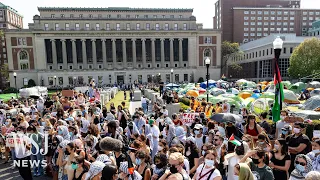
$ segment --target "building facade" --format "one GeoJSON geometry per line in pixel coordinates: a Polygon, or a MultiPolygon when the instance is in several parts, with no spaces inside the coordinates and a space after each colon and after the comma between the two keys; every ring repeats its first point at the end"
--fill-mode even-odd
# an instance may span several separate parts
{"type": "Polygon", "coordinates": [[[221,32],[211,29],[202,29],[202,24],[197,24],[192,9],[157,9],[123,8],[38,8],[40,15],[34,16],[34,23],[29,24],[29,30],[14,30],[6,32],[8,52],[11,85],[14,85],[13,71],[17,73],[17,83],[18,89],[26,84],[31,78],[39,85],[49,86],[58,85],[63,87],[76,84],[81,85],[87,84],[94,78],[99,84],[130,83],[136,81],[141,83],[152,82],[152,77],[159,74],[162,80],[168,82],[179,82],[197,80],[201,77],[205,78],[205,67],[204,60],[207,56],[211,59],[210,74],[212,79],[218,79],[220,75],[221,55],[221,32]],[[171,68],[174,72],[171,78],[171,68]]]}
{"type": "Polygon", "coordinates": [[[320,20],[317,20],[312,23],[312,27],[313,28],[309,29],[308,34],[310,36],[314,36],[319,37],[320,35],[320,20]]]}
{"type": "MultiPolygon", "coordinates": [[[[5,31],[8,29],[22,29],[23,27],[23,16],[21,15],[14,9],[9,6],[5,5],[2,3],[0,3],[0,30],[5,31]]],[[[3,65],[8,63],[7,54],[6,43],[5,38],[5,34],[2,34],[2,37],[0,37],[0,67],[4,67],[3,65]]],[[[6,87],[6,83],[7,79],[5,77],[4,78],[2,73],[0,73],[0,89],[2,89],[6,87]]]]}
{"type": "Polygon", "coordinates": [[[278,35],[284,42],[279,61],[279,68],[283,79],[289,79],[288,70],[290,63],[290,58],[295,48],[306,39],[311,37],[296,36],[296,34],[273,34],[266,37],[241,45],[240,48],[243,53],[239,56],[230,58],[228,62],[228,67],[229,77],[234,79],[238,79],[243,78],[258,81],[269,80],[269,81],[273,79],[274,61],[274,55],[273,42],[278,35]],[[237,68],[233,68],[234,63],[235,64],[242,66],[242,70],[238,70],[237,68]]]}

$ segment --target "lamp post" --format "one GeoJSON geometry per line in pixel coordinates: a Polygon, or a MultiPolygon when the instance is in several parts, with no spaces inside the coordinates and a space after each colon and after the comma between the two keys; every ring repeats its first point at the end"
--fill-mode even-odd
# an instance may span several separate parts
{"type": "Polygon", "coordinates": [[[15,71],[13,74],[15,82],[16,96],[16,100],[18,98],[17,91],[18,91],[17,88],[16,77],[17,79],[17,73],[15,71]]]}
{"type": "MultiPolygon", "coordinates": [[[[275,77],[274,75],[275,81],[275,82],[277,81],[279,85],[281,77],[279,67],[279,59],[283,45],[283,41],[279,36],[274,40],[273,44],[274,50],[274,71],[275,77]]],[[[278,112],[279,110],[279,113],[282,109],[282,105],[281,98],[284,96],[281,93],[281,88],[280,86],[275,88],[275,100],[279,99],[278,100],[280,101],[279,106],[278,112]]],[[[280,112],[278,116],[279,117],[273,117],[277,119],[272,119],[275,121],[280,120],[280,112]]],[[[276,87],[276,84],[275,85],[276,87]]]]}
{"type": "Polygon", "coordinates": [[[152,88],[154,88],[154,75],[152,75],[152,88]]]}
{"type": "Polygon", "coordinates": [[[74,76],[73,79],[74,87],[76,87],[76,79],[78,78],[74,76]]]}
{"type": "Polygon", "coordinates": [[[173,69],[171,69],[171,90],[173,90],[173,69]]]}
{"type": "Polygon", "coordinates": [[[207,102],[209,102],[209,92],[208,94],[209,86],[209,68],[211,61],[209,57],[208,57],[205,59],[205,63],[207,70],[206,78],[207,82],[206,90],[207,96],[207,102]]]}
{"type": "Polygon", "coordinates": [[[55,84],[56,91],[57,91],[56,80],[56,78],[58,77],[54,76],[55,84]]]}

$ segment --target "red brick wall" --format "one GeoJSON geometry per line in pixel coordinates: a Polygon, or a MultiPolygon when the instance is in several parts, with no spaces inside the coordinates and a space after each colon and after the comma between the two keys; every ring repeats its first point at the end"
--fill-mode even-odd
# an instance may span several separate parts
{"type": "Polygon", "coordinates": [[[212,36],[212,44],[217,44],[217,37],[216,36],[212,36]]]}
{"type": "Polygon", "coordinates": [[[217,58],[216,59],[217,53],[217,51],[215,46],[201,46],[203,47],[199,47],[199,66],[203,66],[204,65],[203,62],[204,58],[203,60],[203,54],[204,50],[208,48],[211,49],[212,53],[211,65],[214,66],[216,66],[217,58]]]}
{"type": "MultiPolygon", "coordinates": [[[[21,50],[21,48],[12,48],[13,65],[14,70],[18,70],[19,69],[18,64],[19,64],[18,61],[18,52],[22,51],[21,50]]],[[[33,48],[23,48],[24,51],[25,49],[28,53],[29,57],[29,67],[30,69],[34,69],[35,68],[34,65],[34,59],[33,48]]]]}
{"type": "Polygon", "coordinates": [[[204,44],[204,37],[203,36],[199,36],[199,44],[204,44]]]}
{"type": "Polygon", "coordinates": [[[32,46],[33,42],[32,44],[32,37],[27,37],[27,46],[32,46]]]}
{"type": "Polygon", "coordinates": [[[17,46],[17,41],[16,37],[11,37],[11,46],[17,46]]]}

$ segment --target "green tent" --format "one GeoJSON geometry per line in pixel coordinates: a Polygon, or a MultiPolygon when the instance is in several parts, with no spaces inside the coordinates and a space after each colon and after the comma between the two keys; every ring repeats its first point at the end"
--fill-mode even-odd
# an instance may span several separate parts
{"type": "Polygon", "coordinates": [[[302,93],[300,92],[304,89],[306,89],[306,84],[302,82],[298,82],[292,85],[291,86],[289,89],[290,90],[297,94],[302,93]]]}

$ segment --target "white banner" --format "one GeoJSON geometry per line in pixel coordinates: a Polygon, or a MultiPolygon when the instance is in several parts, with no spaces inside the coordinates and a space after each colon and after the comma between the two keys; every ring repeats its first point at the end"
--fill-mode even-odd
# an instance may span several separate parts
{"type": "Polygon", "coordinates": [[[199,116],[199,113],[184,113],[183,116],[182,121],[183,125],[191,126],[192,122],[193,123],[196,116],[199,116]]]}

